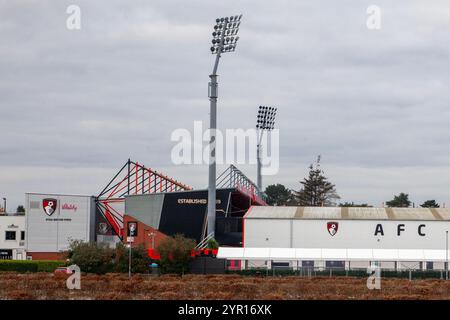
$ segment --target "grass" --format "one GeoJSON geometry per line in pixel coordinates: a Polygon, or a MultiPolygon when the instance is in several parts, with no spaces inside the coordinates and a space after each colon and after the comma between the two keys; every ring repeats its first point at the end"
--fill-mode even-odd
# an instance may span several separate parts
{"type": "Polygon", "coordinates": [[[233,299],[263,299],[274,300],[281,299],[285,300],[324,299],[450,299],[450,281],[434,279],[409,281],[405,279],[383,278],[381,282],[381,290],[368,290],[366,286],[366,279],[353,277],[320,277],[310,278],[290,276],[282,277],[255,277],[235,275],[186,275],[182,277],[173,275],[164,275],[160,277],[149,277],[135,274],[130,280],[125,274],[83,275],[81,279],[81,290],[68,290],[65,285],[67,276],[62,274],[56,275],[49,273],[0,273],[0,299],[49,299],[53,300],[78,299],[104,299],[108,300],[139,299],[216,299],[224,300],[233,299]]]}

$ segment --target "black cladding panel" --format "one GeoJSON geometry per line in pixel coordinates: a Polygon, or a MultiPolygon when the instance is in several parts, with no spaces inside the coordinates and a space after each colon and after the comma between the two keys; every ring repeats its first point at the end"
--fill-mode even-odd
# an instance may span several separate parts
{"type": "MultiPolygon", "coordinates": [[[[178,192],[165,194],[161,217],[159,227],[160,231],[168,235],[183,234],[185,237],[194,239],[198,243],[201,239],[206,222],[207,202],[207,190],[199,190],[201,191],[178,192]]],[[[232,190],[230,189],[217,190],[217,199],[219,202],[217,205],[217,210],[226,210],[229,195],[232,190]]]]}

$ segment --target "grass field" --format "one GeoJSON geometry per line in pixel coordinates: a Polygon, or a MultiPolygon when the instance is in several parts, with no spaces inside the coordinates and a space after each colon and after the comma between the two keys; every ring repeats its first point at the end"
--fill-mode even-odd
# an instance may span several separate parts
{"type": "Polygon", "coordinates": [[[150,277],[138,275],[133,276],[131,280],[126,275],[118,274],[96,275],[83,275],[81,279],[81,290],[67,290],[65,283],[66,276],[43,273],[20,274],[16,273],[0,273],[0,299],[175,299],[320,299],[450,299],[450,281],[440,280],[415,280],[386,278],[381,280],[381,290],[367,290],[365,278],[339,277],[319,277],[313,278],[291,277],[254,277],[234,275],[187,275],[182,277],[171,275],[167,275],[159,277],[150,277]]]}

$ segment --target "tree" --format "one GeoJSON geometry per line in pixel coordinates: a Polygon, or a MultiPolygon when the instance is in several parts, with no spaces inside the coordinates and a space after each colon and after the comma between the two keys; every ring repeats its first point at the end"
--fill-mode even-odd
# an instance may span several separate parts
{"type": "Polygon", "coordinates": [[[189,267],[189,263],[191,260],[191,253],[195,246],[195,241],[191,239],[186,238],[181,235],[176,235],[173,237],[167,237],[160,241],[158,245],[157,250],[160,255],[160,265],[162,273],[172,273],[183,274],[188,271],[189,267]]]}
{"type": "Polygon", "coordinates": [[[419,205],[424,208],[438,208],[441,206],[434,200],[429,200],[425,201],[423,204],[419,205]]]}
{"type": "Polygon", "coordinates": [[[303,186],[298,192],[295,192],[295,197],[299,206],[330,206],[335,205],[336,201],[340,198],[335,189],[335,185],[328,181],[328,178],[324,176],[324,172],[320,167],[320,156],[318,156],[316,163],[309,166],[310,171],[309,172],[308,178],[304,178],[304,180],[300,182],[303,186]]]}
{"type": "MultiPolygon", "coordinates": [[[[132,247],[131,252],[131,273],[147,273],[149,270],[149,266],[152,261],[148,255],[148,253],[143,244],[141,244],[135,247],[132,247]]],[[[115,271],[122,273],[127,273],[129,268],[129,249],[123,243],[119,243],[116,248],[115,253],[115,271]]]]}
{"type": "Polygon", "coordinates": [[[114,249],[109,248],[105,245],[98,245],[95,243],[84,242],[80,240],[72,240],[69,245],[68,258],[71,264],[75,264],[79,266],[82,272],[102,274],[114,271],[114,263],[115,254],[114,249]]]}
{"type": "Polygon", "coordinates": [[[370,205],[365,203],[361,204],[356,204],[353,202],[344,202],[346,203],[341,203],[340,202],[339,207],[373,207],[370,205]]]}
{"type": "Polygon", "coordinates": [[[287,189],[284,185],[280,184],[273,184],[271,185],[270,185],[266,188],[265,193],[267,197],[266,202],[270,205],[283,206],[288,205],[293,203],[293,195],[291,190],[287,189]]]}
{"type": "Polygon", "coordinates": [[[389,207],[410,207],[411,203],[411,202],[409,199],[409,195],[404,193],[400,193],[399,195],[395,196],[394,195],[394,199],[390,201],[387,201],[386,204],[389,207]]]}
{"type": "Polygon", "coordinates": [[[207,244],[207,248],[210,249],[214,249],[214,250],[219,248],[219,243],[213,238],[212,238],[208,240],[207,244]]]}
{"type": "MultiPolygon", "coordinates": [[[[67,253],[70,264],[75,264],[79,266],[82,272],[91,273],[102,274],[110,272],[119,272],[124,273],[128,272],[129,264],[129,250],[123,243],[119,243],[115,249],[111,248],[106,245],[84,242],[80,240],[71,240],[68,255],[67,253]]],[[[149,266],[152,261],[149,257],[144,245],[140,245],[131,248],[131,269],[132,273],[145,273],[149,271],[149,266]]]]}
{"type": "Polygon", "coordinates": [[[25,213],[25,209],[23,205],[19,205],[16,210],[17,213],[25,213]]]}

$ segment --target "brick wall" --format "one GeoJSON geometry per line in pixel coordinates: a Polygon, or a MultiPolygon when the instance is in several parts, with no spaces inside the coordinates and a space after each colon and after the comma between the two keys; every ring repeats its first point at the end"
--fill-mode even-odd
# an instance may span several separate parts
{"type": "Polygon", "coordinates": [[[154,242],[154,248],[157,248],[159,242],[166,237],[166,235],[151,227],[139,221],[133,217],[129,215],[124,215],[124,236],[123,241],[126,242],[128,235],[128,222],[137,222],[137,235],[134,240],[133,247],[141,244],[145,244],[144,245],[146,249],[152,249],[152,239],[154,242]],[[153,236],[149,235],[153,233],[153,236]]]}
{"type": "Polygon", "coordinates": [[[65,260],[66,258],[65,253],[57,252],[27,252],[27,256],[31,256],[32,258],[32,260],[65,260]]]}

